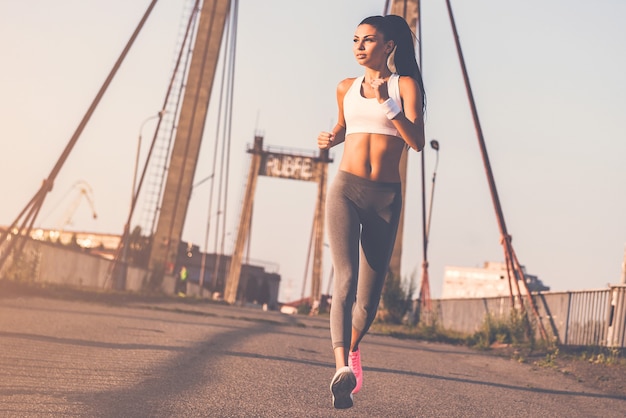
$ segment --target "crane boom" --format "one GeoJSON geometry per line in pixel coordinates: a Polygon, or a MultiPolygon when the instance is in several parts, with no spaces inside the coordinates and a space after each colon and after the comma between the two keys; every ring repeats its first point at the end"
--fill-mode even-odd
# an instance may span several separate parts
{"type": "Polygon", "coordinates": [[[74,184],[73,188],[78,190],[78,193],[66,210],[64,215],[57,229],[60,231],[64,230],[66,226],[71,225],[73,217],[83,198],[87,201],[91,210],[93,219],[97,219],[97,214],[92,196],[93,192],[89,184],[84,181],[80,181],[74,184]]]}

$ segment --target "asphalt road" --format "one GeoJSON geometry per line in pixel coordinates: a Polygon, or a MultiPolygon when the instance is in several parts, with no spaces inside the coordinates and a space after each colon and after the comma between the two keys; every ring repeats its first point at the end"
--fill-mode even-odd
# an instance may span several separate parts
{"type": "Polygon", "coordinates": [[[283,315],[273,312],[173,299],[127,299],[114,302],[106,298],[47,297],[43,294],[0,294],[0,417],[423,417],[625,417],[626,398],[598,392],[563,374],[456,346],[401,340],[379,335],[368,335],[361,346],[364,366],[364,385],[350,410],[333,410],[328,386],[334,371],[327,318],[283,315]]]}

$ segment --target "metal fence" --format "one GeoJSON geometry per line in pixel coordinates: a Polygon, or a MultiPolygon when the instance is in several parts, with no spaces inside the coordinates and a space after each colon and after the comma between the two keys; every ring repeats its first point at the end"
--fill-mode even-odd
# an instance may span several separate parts
{"type": "MultiPolygon", "coordinates": [[[[561,292],[541,292],[532,295],[539,314],[539,319],[549,335],[562,345],[579,346],[603,346],[621,348],[626,348],[626,286],[621,285],[599,290],[561,292]]],[[[501,297],[466,299],[441,299],[432,301],[433,311],[431,315],[422,314],[421,321],[428,321],[434,317],[444,328],[465,333],[474,333],[482,327],[487,316],[494,318],[506,318],[511,310],[510,297],[501,297]]],[[[524,304],[529,302],[524,295],[524,304]]]]}

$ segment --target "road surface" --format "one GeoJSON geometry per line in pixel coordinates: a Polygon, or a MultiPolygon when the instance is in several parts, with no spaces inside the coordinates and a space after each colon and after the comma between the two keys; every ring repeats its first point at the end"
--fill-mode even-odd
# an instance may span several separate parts
{"type": "Polygon", "coordinates": [[[380,335],[368,335],[361,346],[364,366],[364,385],[350,410],[333,410],[328,385],[334,372],[327,317],[288,316],[273,312],[179,299],[155,298],[123,298],[119,300],[103,297],[49,296],[41,292],[33,294],[3,291],[0,296],[0,417],[13,417],[388,417],[625,417],[626,397],[599,392],[553,370],[520,363],[462,347],[395,339],[380,335]]]}

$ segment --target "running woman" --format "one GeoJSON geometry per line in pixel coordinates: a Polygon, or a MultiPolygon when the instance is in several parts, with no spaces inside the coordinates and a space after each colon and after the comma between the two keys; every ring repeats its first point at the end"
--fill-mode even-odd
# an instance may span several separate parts
{"type": "Polygon", "coordinates": [[[334,286],[330,315],[331,340],[336,364],[336,372],[330,383],[334,408],[340,409],[353,407],[353,395],[361,389],[363,378],[359,345],[375,318],[396,236],[402,205],[401,181],[399,169],[401,156],[410,148],[421,152],[425,142],[423,117],[425,105],[424,88],[415,53],[415,37],[404,18],[394,15],[368,17],[359,24],[354,34],[353,51],[357,62],[364,67],[364,75],[343,80],[337,85],[338,121],[331,132],[321,132],[317,138],[319,149],[326,149],[344,143],[343,153],[338,172],[329,189],[326,203],[327,229],[334,271],[334,286]]]}

